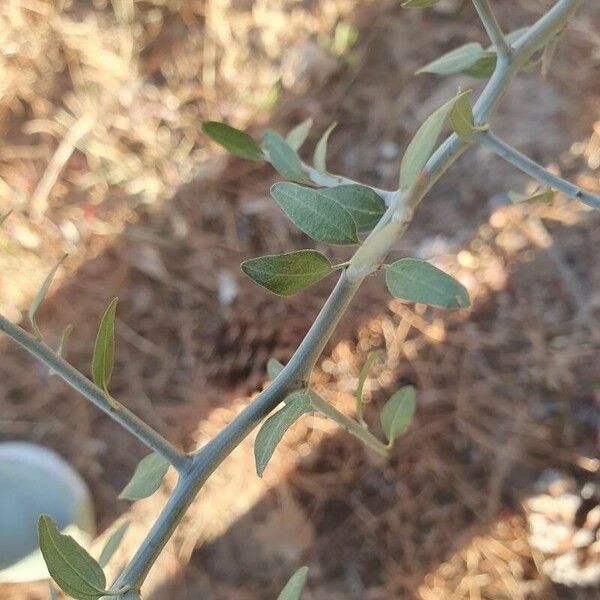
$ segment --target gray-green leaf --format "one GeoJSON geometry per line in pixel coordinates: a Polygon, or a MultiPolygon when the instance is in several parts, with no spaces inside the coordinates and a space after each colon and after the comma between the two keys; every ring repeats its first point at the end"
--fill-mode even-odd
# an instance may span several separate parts
{"type": "Polygon", "coordinates": [[[455,102],[450,113],[450,121],[454,131],[464,143],[473,143],[477,129],[474,124],[474,118],[471,105],[467,96],[463,95],[455,102]]]}
{"type": "Polygon", "coordinates": [[[406,0],[402,3],[402,7],[407,8],[422,8],[431,7],[437,4],[441,0],[406,0]]]}
{"type": "Polygon", "coordinates": [[[120,494],[118,498],[134,501],[149,497],[157,491],[169,467],[169,463],[161,456],[158,453],[154,452],[141,460],[136,469],[132,478],[120,494]]]}
{"type": "Polygon", "coordinates": [[[431,73],[443,75],[447,75],[459,73],[470,67],[478,61],[484,53],[484,50],[480,43],[468,43],[447,53],[424,66],[415,73],[431,73]]]}
{"type": "Polygon", "coordinates": [[[383,200],[372,188],[358,184],[347,184],[334,187],[321,189],[317,192],[336,201],[344,207],[352,216],[359,232],[364,232],[369,231],[374,228],[384,213],[386,206],[383,200]]]}
{"type": "Polygon", "coordinates": [[[73,324],[67,324],[62,331],[56,353],[60,356],[63,356],[66,344],[73,330],[73,324]]]}
{"type": "Polygon", "coordinates": [[[115,402],[110,395],[108,391],[108,386],[112,373],[114,362],[114,349],[115,345],[114,336],[114,325],[118,298],[114,298],[108,306],[101,320],[98,331],[94,347],[92,362],[92,373],[94,383],[104,391],[108,400],[115,409],[115,402]]]}
{"type": "Polygon", "coordinates": [[[462,309],[470,306],[469,294],[462,284],[449,275],[427,262],[411,258],[404,258],[386,267],[386,283],[391,295],[404,300],[437,306],[449,309],[462,309]]]}
{"type": "Polygon", "coordinates": [[[108,563],[119,547],[130,525],[130,521],[126,521],[118,527],[111,535],[102,549],[98,562],[101,567],[105,567],[108,563]]]}
{"type": "Polygon", "coordinates": [[[404,434],[410,425],[415,411],[415,391],[413,386],[405,386],[393,394],[384,406],[380,414],[381,425],[390,445],[401,435],[404,434]]]}
{"type": "Polygon", "coordinates": [[[476,78],[483,79],[489,78],[495,70],[497,61],[497,54],[493,51],[484,51],[478,60],[468,67],[464,68],[461,72],[466,75],[476,78]]]}
{"type": "Polygon", "coordinates": [[[325,255],[315,250],[301,250],[278,255],[269,255],[244,261],[241,265],[243,272],[256,283],[276,294],[283,296],[293,295],[311,286],[325,277],[333,271],[331,264],[325,255]]]}
{"type": "Polygon", "coordinates": [[[48,515],[41,515],[38,524],[38,533],[40,549],[51,577],[62,590],[67,594],[78,600],[93,600],[101,597],[106,594],[106,579],[101,567],[71,536],[61,534],[53,520],[48,515]]]}
{"type": "Polygon", "coordinates": [[[341,205],[339,201],[325,194],[320,190],[314,190],[290,183],[276,183],[270,188],[271,195],[294,224],[305,233],[315,240],[338,245],[355,244],[359,242],[356,223],[348,210],[341,205]]]}
{"type": "Polygon", "coordinates": [[[267,370],[267,375],[270,381],[274,381],[275,379],[281,372],[284,368],[284,366],[281,362],[276,359],[272,357],[268,359],[266,370],[267,370]]]}
{"type": "Polygon", "coordinates": [[[553,200],[555,193],[553,190],[547,190],[542,192],[538,192],[529,196],[520,194],[513,192],[508,192],[508,196],[513,203],[524,203],[545,202],[549,202],[553,200]]]}
{"type": "Polygon", "coordinates": [[[257,474],[261,477],[275,449],[281,440],[288,428],[302,415],[312,410],[311,400],[309,395],[305,393],[295,393],[287,398],[285,406],[268,418],[261,427],[256,437],[254,448],[255,461],[257,474]]]}
{"type": "Polygon", "coordinates": [[[266,132],[262,139],[262,142],[268,153],[268,160],[277,171],[286,179],[290,181],[301,182],[306,182],[307,180],[302,169],[302,165],[299,157],[297,153],[280,135],[275,132],[266,132]]]}
{"type": "Polygon", "coordinates": [[[383,350],[378,350],[371,353],[370,354],[362,367],[359,375],[356,393],[357,411],[357,417],[360,423],[364,423],[363,414],[363,389],[369,372],[374,362],[383,354],[383,350]]]}
{"type": "Polygon", "coordinates": [[[308,571],[308,567],[304,566],[297,570],[287,583],[278,596],[277,600],[299,600],[307,578],[308,571]]]}
{"type": "Polygon", "coordinates": [[[462,92],[443,105],[430,115],[418,130],[409,145],[402,160],[400,172],[400,187],[407,190],[418,178],[432,153],[447,117],[457,100],[468,92],[462,92]]]}
{"type": "Polygon", "coordinates": [[[506,40],[510,45],[514,45],[523,36],[530,30],[530,26],[526,26],[512,31],[505,35],[506,40]]]}
{"type": "Polygon", "coordinates": [[[336,121],[327,128],[319,140],[315,148],[313,158],[313,164],[316,169],[322,173],[327,173],[326,161],[327,149],[329,136],[337,125],[336,121]]]}
{"type": "Polygon", "coordinates": [[[313,118],[307,118],[289,132],[286,137],[286,141],[293,150],[298,151],[306,140],[313,124],[313,118]]]}
{"type": "Polygon", "coordinates": [[[552,61],[559,43],[562,31],[560,32],[552,38],[550,40],[546,45],[543,50],[541,61],[541,71],[542,77],[546,78],[548,74],[552,61]]]}
{"type": "MultiPolygon", "coordinates": [[[[63,357],[66,344],[73,330],[73,324],[69,324],[65,326],[61,334],[56,352],[59,357],[63,357]]],[[[56,374],[55,370],[49,367],[48,372],[49,376],[52,376],[56,374]]]]}
{"type": "Polygon", "coordinates": [[[42,335],[37,323],[36,315],[38,310],[45,298],[55,275],[58,269],[66,258],[68,255],[64,254],[47,276],[32,302],[29,309],[28,316],[35,336],[40,340],[42,340],[42,335]]]}
{"type": "Polygon", "coordinates": [[[209,121],[202,124],[202,129],[205,134],[232,154],[244,158],[254,160],[265,160],[264,154],[258,143],[248,134],[242,131],[220,122],[209,121]]]}

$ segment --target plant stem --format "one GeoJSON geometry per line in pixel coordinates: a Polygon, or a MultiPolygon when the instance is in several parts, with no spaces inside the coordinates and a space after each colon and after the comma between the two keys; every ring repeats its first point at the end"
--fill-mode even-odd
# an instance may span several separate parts
{"type": "Polygon", "coordinates": [[[494,47],[500,60],[505,60],[509,58],[512,51],[502,31],[490,5],[489,0],[473,0],[473,4],[494,47]]]}
{"type": "MultiPolygon", "coordinates": [[[[350,184],[359,185],[365,185],[346,177],[327,173],[323,173],[311,166],[304,163],[302,165],[305,174],[315,184],[322,187],[335,187],[341,185],[346,185],[350,184]]],[[[371,188],[384,200],[385,204],[389,206],[391,200],[395,193],[395,191],[389,191],[374,187],[371,188]]]]}
{"type": "Polygon", "coordinates": [[[332,405],[324,399],[312,391],[310,394],[312,404],[315,409],[334,421],[340,425],[345,430],[357,438],[367,446],[383,457],[387,457],[389,453],[389,447],[380,441],[362,425],[339,411],[332,405]]]}
{"type": "Polygon", "coordinates": [[[479,135],[479,141],[500,157],[520,170],[539,182],[545,184],[569,197],[577,199],[586,204],[594,208],[600,209],[600,196],[584,190],[578,186],[563,179],[551,173],[540,165],[503,141],[490,132],[479,135]]]}
{"type": "Polygon", "coordinates": [[[265,417],[291,392],[307,387],[307,382],[313,367],[359,286],[346,280],[346,271],[342,271],[339,280],[304,339],[288,363],[271,384],[229,424],[204,446],[194,453],[192,463],[181,476],[176,489],[136,554],[116,582],[115,586],[131,585],[139,587],[193,499],[206,480],[220,464],[260,422],[265,417]]]}
{"type": "Polygon", "coordinates": [[[136,437],[147,446],[158,453],[180,472],[184,470],[191,461],[190,457],[175,447],[146,423],[121,404],[117,410],[113,409],[107,400],[105,393],[66,361],[55,353],[51,348],[21,328],[0,315],[0,330],[22,347],[41,361],[70,386],[80,393],[136,437]]]}

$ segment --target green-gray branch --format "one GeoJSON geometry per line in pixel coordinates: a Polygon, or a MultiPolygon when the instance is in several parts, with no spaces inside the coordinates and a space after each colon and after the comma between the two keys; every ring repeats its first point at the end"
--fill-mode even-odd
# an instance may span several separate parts
{"type": "Polygon", "coordinates": [[[52,371],[61,378],[71,387],[77,391],[135,436],[147,446],[161,455],[180,472],[184,471],[191,461],[190,457],[175,447],[146,423],[122,405],[119,404],[117,409],[113,408],[107,400],[105,392],[98,387],[60,356],[51,348],[21,328],[0,315],[0,330],[19,345],[41,361],[52,371]]]}
{"type": "Polygon", "coordinates": [[[479,142],[491,149],[497,155],[534,179],[569,197],[576,199],[594,208],[600,209],[600,195],[595,194],[585,190],[574,184],[565,180],[558,176],[553,174],[543,167],[506,143],[494,135],[490,132],[486,132],[479,137],[479,142]]]}

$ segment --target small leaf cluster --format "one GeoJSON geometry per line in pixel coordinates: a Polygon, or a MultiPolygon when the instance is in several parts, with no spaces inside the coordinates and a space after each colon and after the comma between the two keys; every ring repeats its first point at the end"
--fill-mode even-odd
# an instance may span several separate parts
{"type": "MultiPolygon", "coordinates": [[[[345,426],[352,421],[345,417],[338,421],[339,415],[335,410],[330,412],[326,410],[326,402],[312,390],[306,389],[292,393],[285,398],[283,406],[264,421],[256,436],[254,446],[255,463],[257,474],[262,477],[273,454],[288,429],[305,414],[319,412],[345,426]]],[[[390,397],[380,413],[380,423],[387,440],[387,447],[391,448],[395,440],[407,430],[412,420],[415,408],[415,389],[411,386],[404,386],[390,397]]],[[[381,355],[381,350],[370,354],[360,372],[356,394],[357,419],[354,425],[359,425],[368,432],[368,426],[363,417],[363,389],[371,367],[381,355]]],[[[279,361],[270,358],[267,365],[267,376],[272,382],[285,368],[279,361]]]]}
{"type": "MultiPolygon", "coordinates": [[[[61,533],[52,519],[46,515],[41,515],[38,525],[38,535],[40,548],[49,572],[55,583],[68,595],[78,600],[94,600],[103,596],[118,596],[124,593],[127,589],[106,590],[106,581],[103,569],[108,563],[122,542],[130,523],[125,521],[110,536],[96,560],[70,536],[61,533]]],[[[139,463],[132,478],[120,494],[119,498],[134,501],[148,497],[158,490],[161,482],[169,467],[169,463],[156,453],[151,453],[139,463]]]]}
{"type": "MultiPolygon", "coordinates": [[[[361,245],[361,235],[371,233],[387,210],[384,200],[373,188],[358,184],[343,184],[327,188],[315,188],[307,178],[308,170],[297,153],[309,135],[312,120],[308,119],[292,129],[285,139],[275,132],[267,132],[259,143],[247,133],[222,123],[210,122],[204,124],[204,132],[231,153],[244,158],[268,160],[287,181],[276,183],[269,190],[273,199],[294,225],[315,241],[332,245],[361,245]]],[[[346,267],[348,263],[334,264],[320,251],[309,249],[251,258],[241,264],[242,271],[257,284],[278,295],[287,296],[300,292],[320,281],[335,271],[346,267]]],[[[460,92],[430,115],[417,131],[409,145],[401,162],[399,180],[401,190],[407,190],[417,184],[435,147],[445,122],[449,118],[454,130],[464,143],[472,143],[476,133],[484,128],[475,125],[471,106],[468,99],[468,91],[460,92]]],[[[450,286],[448,276],[435,268],[411,259],[388,266],[387,285],[394,296],[410,301],[430,304],[447,308],[466,308],[469,304],[465,289],[457,282],[450,286]]],[[[335,123],[323,133],[315,148],[313,162],[317,171],[326,172],[327,143],[335,123]]],[[[372,234],[371,247],[380,243],[390,245],[394,238],[386,236],[385,229],[372,234]]],[[[354,260],[361,260],[360,248],[354,260]]]]}
{"type": "MultiPolygon", "coordinates": [[[[407,385],[396,391],[385,404],[380,413],[380,423],[387,440],[388,447],[392,447],[396,439],[405,433],[412,421],[416,406],[416,394],[413,386],[407,385]]],[[[364,419],[364,409],[363,390],[371,368],[376,361],[383,355],[383,351],[377,350],[368,356],[359,374],[358,383],[355,395],[356,399],[356,405],[357,419],[363,427],[369,428],[364,419]]]]}

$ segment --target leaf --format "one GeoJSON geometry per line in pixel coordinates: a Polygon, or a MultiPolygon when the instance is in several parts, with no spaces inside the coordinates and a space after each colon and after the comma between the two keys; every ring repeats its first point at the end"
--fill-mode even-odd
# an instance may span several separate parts
{"type": "Polygon", "coordinates": [[[447,75],[459,73],[475,64],[480,59],[484,53],[483,47],[478,43],[468,43],[443,55],[416,71],[417,74],[424,73],[431,73],[443,75],[447,75]]]}
{"type": "Polygon", "coordinates": [[[297,570],[288,581],[278,596],[277,600],[299,600],[307,578],[308,571],[308,567],[304,566],[297,570]]]}
{"type": "Polygon", "coordinates": [[[450,113],[450,121],[453,129],[462,141],[466,143],[473,143],[477,129],[474,124],[474,118],[471,105],[467,96],[463,94],[455,103],[450,113]]]}
{"type": "Polygon", "coordinates": [[[415,392],[414,387],[409,385],[402,388],[393,394],[384,406],[380,414],[380,419],[383,430],[388,440],[390,447],[397,437],[405,433],[412,421],[415,410],[415,392]]]}
{"type": "Polygon", "coordinates": [[[58,269],[67,257],[66,253],[59,260],[47,276],[32,302],[29,309],[28,315],[34,334],[38,340],[42,340],[42,335],[37,323],[36,316],[38,310],[45,298],[58,269]]]}
{"type": "Polygon", "coordinates": [[[370,353],[361,370],[359,375],[356,393],[357,411],[358,420],[362,423],[364,422],[363,415],[363,389],[369,372],[374,362],[383,354],[383,350],[378,350],[370,353]]]}
{"type": "Polygon", "coordinates": [[[267,375],[270,381],[274,381],[275,379],[281,372],[284,368],[284,366],[281,362],[276,359],[272,357],[268,359],[267,366],[267,375]]]}
{"type": "Polygon", "coordinates": [[[449,309],[460,309],[470,307],[470,302],[467,290],[459,282],[449,275],[427,262],[411,258],[404,258],[386,267],[386,283],[391,295],[404,300],[437,306],[449,309]]]}
{"type": "Polygon", "coordinates": [[[313,165],[319,172],[323,173],[327,172],[326,162],[327,148],[329,136],[337,125],[337,122],[333,122],[324,132],[318,142],[315,148],[313,158],[313,165]]]}
{"type": "Polygon", "coordinates": [[[64,350],[67,342],[73,330],[73,324],[68,324],[63,330],[60,337],[59,342],[56,353],[60,356],[63,356],[64,350]]]}
{"type": "Polygon", "coordinates": [[[513,203],[522,203],[545,202],[549,202],[553,200],[555,193],[553,190],[547,190],[542,192],[537,192],[534,194],[529,196],[520,194],[511,191],[507,192],[510,199],[513,203]]]}
{"type": "Polygon", "coordinates": [[[119,495],[119,498],[134,501],[149,497],[157,491],[169,467],[169,463],[162,456],[155,452],[153,452],[142,459],[138,465],[130,481],[119,495]]]}
{"type": "Polygon", "coordinates": [[[286,137],[287,144],[294,150],[297,152],[307,139],[310,130],[313,124],[313,118],[307,118],[289,132],[286,137]]]}
{"type": "Polygon", "coordinates": [[[79,600],[92,600],[101,597],[106,594],[106,579],[101,567],[71,536],[61,534],[52,519],[46,515],[41,515],[38,522],[38,533],[40,549],[51,577],[62,590],[69,595],[79,600]]]}
{"type": "Polygon", "coordinates": [[[319,190],[314,190],[290,183],[277,183],[272,186],[270,191],[271,195],[294,224],[301,230],[315,240],[332,244],[342,245],[359,243],[356,224],[351,214],[336,200],[324,194],[319,190]]]}
{"type": "Polygon", "coordinates": [[[400,172],[400,189],[408,189],[414,183],[421,173],[433,151],[444,124],[445,120],[455,103],[464,95],[468,93],[468,90],[459,94],[443,105],[430,115],[418,130],[409,145],[402,160],[400,172]]]}
{"type": "Polygon", "coordinates": [[[105,567],[108,563],[119,547],[130,525],[130,521],[126,521],[116,529],[108,539],[101,552],[98,562],[101,567],[105,567]]]}
{"type": "MultiPolygon", "coordinates": [[[[492,46],[488,47],[474,63],[464,68],[461,72],[466,75],[477,78],[488,78],[491,76],[495,69],[497,61],[497,55],[492,44],[492,46]]],[[[521,28],[509,33],[505,37],[507,42],[512,45],[522,37],[529,29],[529,27],[521,28]]]]}
{"type": "Polygon", "coordinates": [[[312,410],[310,396],[305,393],[295,393],[288,397],[285,406],[268,418],[263,424],[257,434],[254,446],[254,451],[257,475],[262,478],[265,469],[275,449],[281,440],[288,428],[302,415],[312,410]]]}
{"type": "Polygon", "coordinates": [[[547,77],[551,64],[553,58],[558,44],[558,39],[555,37],[548,42],[548,43],[544,48],[542,55],[541,62],[541,73],[543,78],[547,77]]]}
{"type": "Polygon", "coordinates": [[[108,386],[112,373],[114,362],[114,325],[118,298],[114,298],[108,306],[101,320],[98,331],[94,347],[92,362],[92,374],[94,383],[104,391],[107,399],[113,408],[117,408],[116,402],[110,395],[108,391],[108,386]]]}
{"type": "Polygon", "coordinates": [[[278,295],[289,296],[308,288],[325,277],[333,271],[332,266],[326,256],[316,250],[302,250],[276,255],[269,255],[244,261],[241,265],[243,272],[257,284],[278,295]]]}
{"type": "Polygon", "coordinates": [[[541,71],[542,77],[546,78],[549,72],[551,64],[553,59],[561,37],[564,30],[563,30],[550,39],[546,45],[543,50],[541,61],[541,71]]]}
{"type": "MultiPolygon", "coordinates": [[[[62,357],[65,349],[66,343],[71,334],[73,330],[73,324],[68,324],[63,330],[60,337],[59,342],[56,353],[59,357],[62,357]]],[[[49,376],[55,375],[56,371],[49,367],[48,372],[49,376]]]]}
{"type": "Polygon", "coordinates": [[[254,160],[265,160],[264,154],[258,143],[248,134],[242,131],[220,122],[209,121],[203,123],[202,128],[203,132],[233,155],[243,158],[254,160]]]}
{"type": "Polygon", "coordinates": [[[319,193],[338,202],[348,211],[354,220],[358,231],[363,232],[370,231],[378,222],[385,211],[386,207],[385,202],[372,188],[358,184],[347,184],[330,188],[320,189],[319,193]]]}
{"type": "Polygon", "coordinates": [[[267,132],[262,139],[263,146],[268,150],[268,160],[277,171],[286,179],[290,181],[303,182],[307,181],[303,171],[301,162],[296,151],[278,134],[274,132],[267,132]]]}
{"type": "Polygon", "coordinates": [[[505,35],[505,38],[509,45],[512,45],[519,41],[522,36],[530,30],[530,26],[526,26],[512,31],[505,35]]]}
{"type": "Polygon", "coordinates": [[[407,0],[402,3],[402,7],[407,8],[422,8],[431,7],[437,4],[441,0],[407,0]]]}
{"type": "Polygon", "coordinates": [[[492,51],[485,51],[477,61],[470,66],[465,68],[461,72],[466,75],[476,78],[485,79],[490,77],[493,73],[496,67],[497,57],[496,53],[492,51]]]}

